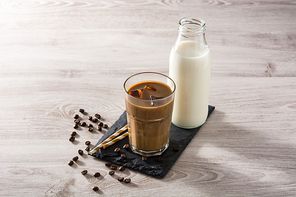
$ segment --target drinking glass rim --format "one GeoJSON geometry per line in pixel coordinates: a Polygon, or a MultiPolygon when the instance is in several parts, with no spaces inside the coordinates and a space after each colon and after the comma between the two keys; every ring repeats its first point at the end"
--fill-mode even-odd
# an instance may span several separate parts
{"type": "MultiPolygon", "coordinates": [[[[123,85],[124,89],[126,93],[127,94],[131,96],[126,89],[125,86],[128,80],[133,77],[138,75],[145,74],[152,74],[161,75],[165,77],[171,81],[172,83],[173,81],[173,89],[171,93],[167,96],[163,98],[155,99],[156,100],[162,100],[167,98],[174,94],[174,93],[176,89],[176,85],[174,81],[168,76],[164,74],[156,72],[139,72],[141,73],[137,73],[130,76],[126,79],[123,85]]],[[[136,98],[138,97],[133,97],[134,99],[138,100],[142,100],[144,99],[136,98]]]]}

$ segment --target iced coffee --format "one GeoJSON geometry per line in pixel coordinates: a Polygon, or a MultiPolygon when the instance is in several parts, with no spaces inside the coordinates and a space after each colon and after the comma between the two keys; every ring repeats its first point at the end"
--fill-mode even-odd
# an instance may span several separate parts
{"type": "Polygon", "coordinates": [[[146,72],[137,74],[130,77],[125,81],[124,86],[126,93],[125,99],[126,103],[127,118],[129,134],[129,142],[133,151],[143,156],[149,156],[160,155],[165,151],[169,144],[169,138],[174,98],[175,84],[170,78],[160,73],[146,72]]]}

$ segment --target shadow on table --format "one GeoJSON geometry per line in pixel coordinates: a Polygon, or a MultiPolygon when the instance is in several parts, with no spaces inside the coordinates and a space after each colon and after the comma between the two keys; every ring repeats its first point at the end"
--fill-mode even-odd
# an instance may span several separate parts
{"type": "Polygon", "coordinates": [[[267,129],[256,128],[255,124],[244,122],[240,123],[224,122],[229,119],[223,111],[215,110],[211,116],[208,123],[197,133],[191,143],[197,144],[197,146],[187,151],[185,150],[177,163],[178,167],[173,167],[162,181],[167,182],[172,182],[179,178],[187,187],[191,186],[199,192],[211,195],[221,195],[225,194],[240,195],[270,194],[275,195],[280,195],[283,190],[292,191],[292,186],[295,182],[296,170],[295,172],[296,148],[293,146],[282,142],[278,142],[274,134],[266,135],[267,129]],[[189,161],[184,161],[184,157],[190,157],[189,161]],[[250,127],[244,127],[244,125],[250,125],[250,127]]]}

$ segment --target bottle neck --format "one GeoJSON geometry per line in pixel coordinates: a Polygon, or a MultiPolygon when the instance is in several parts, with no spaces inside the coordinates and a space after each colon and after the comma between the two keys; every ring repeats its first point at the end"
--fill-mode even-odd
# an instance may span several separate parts
{"type": "Polygon", "coordinates": [[[197,42],[202,44],[207,45],[206,38],[205,40],[206,25],[205,21],[199,18],[189,17],[185,17],[181,19],[180,18],[179,25],[179,29],[178,27],[179,33],[178,38],[176,44],[180,42],[187,41],[192,41],[197,42]]]}

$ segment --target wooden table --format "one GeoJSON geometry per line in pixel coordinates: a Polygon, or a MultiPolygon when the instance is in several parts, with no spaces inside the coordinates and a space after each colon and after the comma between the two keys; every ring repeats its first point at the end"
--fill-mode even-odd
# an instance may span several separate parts
{"type": "Polygon", "coordinates": [[[0,196],[94,196],[98,195],[117,196],[296,196],[296,18],[296,0],[271,1],[267,0],[256,1],[216,0],[205,1],[147,0],[135,1],[64,0],[42,1],[2,0],[0,4],[0,172],[0,196]],[[103,162],[85,154],[73,167],[68,166],[68,162],[77,154],[77,150],[85,148],[84,142],[89,139],[94,145],[104,132],[90,132],[79,129],[75,144],[68,141],[70,134],[73,130],[73,116],[83,107],[91,116],[99,112],[103,117],[105,122],[111,126],[125,109],[124,101],[123,82],[129,75],[142,71],[155,71],[168,74],[168,59],[170,50],[177,37],[178,20],[187,15],[199,16],[207,22],[206,37],[212,51],[212,64],[210,94],[210,104],[217,107],[207,122],[196,135],[164,179],[157,179],[128,169],[123,172],[115,172],[120,175],[131,178],[132,182],[128,184],[119,183],[116,179],[108,174],[109,170],[103,162]],[[80,172],[85,169],[91,174],[97,171],[101,173],[101,177],[83,176],[80,172]],[[91,190],[96,185],[101,189],[98,193],[91,190]]]}

